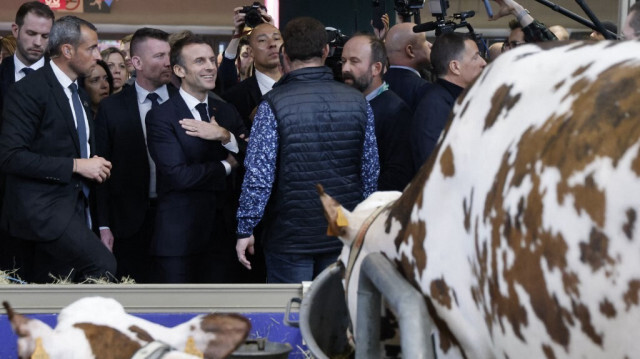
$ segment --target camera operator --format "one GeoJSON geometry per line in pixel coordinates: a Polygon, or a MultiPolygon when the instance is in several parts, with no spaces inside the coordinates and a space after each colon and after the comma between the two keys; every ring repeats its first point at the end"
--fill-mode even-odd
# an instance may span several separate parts
{"type": "Polygon", "coordinates": [[[490,20],[494,21],[510,14],[517,18],[509,23],[511,30],[508,41],[503,45],[503,52],[525,43],[548,41],[557,40],[556,36],[543,24],[532,17],[528,10],[514,0],[495,0],[500,6],[499,10],[495,12],[493,17],[490,20]]]}
{"type": "MultiPolygon", "coordinates": [[[[263,95],[270,91],[274,83],[280,79],[281,75],[278,51],[282,43],[282,38],[279,30],[272,24],[273,20],[261,7],[260,12],[264,21],[253,28],[248,36],[249,44],[254,61],[254,72],[252,76],[234,86],[224,88],[222,96],[225,100],[234,105],[241,115],[246,126],[249,130],[252,122],[251,115],[263,95]]],[[[241,12],[243,7],[234,9],[234,20],[235,30],[220,67],[220,72],[232,72],[232,76],[227,73],[219,75],[237,79],[237,74],[234,62],[237,54],[237,46],[245,28],[246,14],[241,12]]]]}
{"type": "Polygon", "coordinates": [[[413,33],[413,23],[401,23],[393,26],[388,32],[386,37],[385,46],[388,55],[390,67],[383,79],[389,84],[389,88],[402,98],[409,107],[413,114],[418,103],[427,89],[432,84],[421,78],[419,71],[428,69],[431,66],[429,61],[431,49],[431,43],[427,41],[424,33],[413,33]]]}
{"type": "Polygon", "coordinates": [[[249,11],[252,15],[249,23],[256,26],[262,23],[269,23],[273,25],[273,21],[272,16],[268,15],[265,7],[256,2],[254,5],[234,8],[234,18],[233,16],[234,29],[232,36],[226,49],[219,68],[218,76],[219,82],[216,86],[217,90],[223,92],[229,89],[240,82],[238,76],[238,70],[235,63],[237,58],[242,51],[242,42],[248,41],[248,35],[253,27],[245,26],[247,21],[246,17],[249,11]],[[256,14],[260,14],[261,23],[255,17],[256,14]]]}
{"type": "Polygon", "coordinates": [[[448,120],[455,101],[462,91],[470,85],[476,77],[480,75],[486,64],[479,51],[477,44],[469,35],[454,32],[450,32],[441,35],[435,40],[431,54],[431,62],[438,78],[437,82],[429,88],[420,102],[414,114],[411,126],[411,141],[415,170],[419,169],[429,157],[435,146],[448,120]]]}

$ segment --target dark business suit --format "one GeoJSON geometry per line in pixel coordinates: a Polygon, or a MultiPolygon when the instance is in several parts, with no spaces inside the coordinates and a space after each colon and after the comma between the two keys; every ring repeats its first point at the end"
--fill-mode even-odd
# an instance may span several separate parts
{"type": "Polygon", "coordinates": [[[239,113],[243,121],[246,128],[250,130],[253,120],[251,115],[260,103],[262,96],[255,74],[254,75],[237,84],[222,94],[222,98],[235,107],[239,113]]]}
{"type": "MultiPolygon", "coordinates": [[[[220,242],[228,236],[221,234],[226,230],[222,215],[225,192],[228,180],[224,166],[221,161],[226,159],[229,151],[224,148],[220,141],[209,141],[187,135],[178,122],[184,118],[194,118],[181,95],[176,95],[158,107],[149,112],[146,119],[148,144],[151,155],[156,165],[158,201],[157,219],[150,252],[156,257],[156,261],[170,260],[175,269],[158,270],[161,282],[194,282],[225,281],[225,271],[230,270],[222,265],[224,261],[235,260],[235,253],[232,248],[220,242]]],[[[239,136],[247,133],[237,112],[232,106],[209,97],[209,115],[214,116],[219,125],[233,133],[238,141],[242,141],[239,136]]]]}
{"type": "MultiPolygon", "coordinates": [[[[12,270],[22,265],[22,263],[16,263],[17,244],[0,228],[0,269],[5,270],[12,270]]],[[[9,87],[15,82],[15,64],[13,55],[5,57],[0,65],[0,127],[2,122],[2,115],[3,101],[4,97],[8,92],[9,87]]],[[[5,187],[5,175],[0,172],[0,205],[2,202],[4,197],[5,187]]]]}
{"type": "Polygon", "coordinates": [[[4,95],[5,97],[8,92],[9,87],[15,82],[15,66],[14,57],[13,55],[5,57],[0,65],[0,113],[2,113],[4,95]]]}
{"type": "MultiPolygon", "coordinates": [[[[11,236],[34,242],[33,281],[47,281],[47,272],[65,276],[70,268],[75,268],[72,279],[80,279],[115,273],[115,259],[87,225],[85,209],[88,202],[83,193],[83,185],[91,186],[90,182],[73,172],[73,158],[80,158],[80,144],[69,101],[49,64],[45,66],[14,85],[6,97],[0,141],[0,170],[7,174],[6,191],[2,210],[1,225],[11,236]]],[[[88,121],[90,129],[89,143],[94,147],[92,121],[88,121]]],[[[88,102],[85,95],[83,101],[88,119],[91,113],[87,108],[88,102]]]]}
{"type": "MultiPolygon", "coordinates": [[[[112,162],[113,166],[110,179],[102,185],[97,186],[97,226],[110,228],[114,237],[114,254],[118,262],[118,277],[130,276],[138,282],[149,281],[148,274],[150,266],[150,258],[148,252],[155,214],[155,209],[151,205],[149,193],[150,168],[143,128],[143,123],[140,117],[136,86],[126,86],[121,92],[104,99],[100,104],[96,118],[96,146],[97,154],[112,162]]],[[[167,85],[170,97],[178,92],[173,86],[167,85]]]]}
{"type": "Polygon", "coordinates": [[[375,121],[375,133],[379,151],[380,165],[380,175],[378,179],[378,191],[402,191],[414,176],[412,156],[410,142],[411,123],[412,115],[411,111],[401,98],[390,89],[380,94],[370,101],[375,121]]]}
{"type": "Polygon", "coordinates": [[[455,102],[464,89],[461,87],[443,79],[438,79],[436,83],[427,91],[424,98],[419,104],[417,110],[412,119],[411,126],[411,144],[414,164],[414,168],[417,172],[428,159],[436,147],[438,141],[447,123],[451,117],[451,112],[455,102]]]}
{"type": "Polygon", "coordinates": [[[427,90],[432,84],[423,79],[412,71],[401,68],[391,68],[384,74],[384,80],[389,84],[389,88],[393,91],[409,106],[410,110],[414,113],[418,104],[427,90]]]}

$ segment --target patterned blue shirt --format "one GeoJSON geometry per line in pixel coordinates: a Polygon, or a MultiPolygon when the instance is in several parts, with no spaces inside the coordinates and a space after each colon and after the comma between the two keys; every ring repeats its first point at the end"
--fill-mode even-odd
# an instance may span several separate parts
{"type": "MultiPolygon", "coordinates": [[[[279,141],[276,119],[271,108],[267,102],[263,101],[258,108],[252,127],[245,162],[246,173],[242,186],[238,212],[238,238],[249,237],[262,217],[275,180],[277,156],[279,141]]],[[[378,178],[380,170],[378,151],[375,133],[373,112],[369,104],[367,104],[367,119],[362,157],[361,176],[364,188],[363,193],[365,198],[376,191],[378,178]]]]}

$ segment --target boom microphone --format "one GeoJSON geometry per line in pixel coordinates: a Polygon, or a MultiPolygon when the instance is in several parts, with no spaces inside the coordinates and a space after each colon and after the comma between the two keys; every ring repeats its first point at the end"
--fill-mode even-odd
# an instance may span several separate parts
{"type": "Polygon", "coordinates": [[[432,22],[421,23],[423,24],[415,25],[413,28],[413,32],[416,33],[424,32],[429,31],[436,30],[438,26],[438,22],[434,21],[430,21],[432,22]]]}
{"type": "Polygon", "coordinates": [[[453,16],[457,19],[463,19],[470,18],[475,16],[475,11],[471,10],[472,11],[467,11],[459,13],[455,13],[453,16]]]}

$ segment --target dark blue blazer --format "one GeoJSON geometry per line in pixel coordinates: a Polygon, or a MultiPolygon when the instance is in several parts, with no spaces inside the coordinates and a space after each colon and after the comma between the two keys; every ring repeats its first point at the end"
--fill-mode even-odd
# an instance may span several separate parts
{"type": "Polygon", "coordinates": [[[387,90],[370,101],[375,121],[375,133],[379,151],[380,165],[380,175],[378,181],[378,191],[403,191],[414,175],[410,139],[412,112],[401,98],[391,90],[387,90]]]}
{"type": "MultiPolygon", "coordinates": [[[[96,118],[96,153],[113,163],[110,179],[97,187],[96,193],[97,201],[97,221],[99,226],[110,228],[116,238],[127,238],[138,232],[143,224],[149,203],[149,185],[150,171],[146,145],[140,116],[136,90],[135,86],[125,86],[122,91],[117,94],[105,98],[100,104],[96,118]]],[[[167,87],[170,97],[178,93],[176,88],[168,83],[167,87]]]]}
{"type": "Polygon", "coordinates": [[[411,144],[415,171],[417,172],[420,168],[427,160],[434,150],[441,135],[445,127],[450,120],[452,109],[456,100],[464,89],[443,79],[438,79],[436,83],[426,92],[425,96],[418,106],[417,110],[412,118],[411,129],[411,144]]]}
{"type": "Polygon", "coordinates": [[[244,122],[245,127],[250,130],[253,120],[251,115],[260,103],[262,99],[262,94],[259,87],[255,74],[254,75],[237,84],[222,94],[222,98],[235,107],[239,113],[244,122]]]}
{"type": "MultiPolygon", "coordinates": [[[[0,140],[0,170],[7,175],[6,191],[1,219],[2,227],[12,235],[19,238],[38,241],[47,241],[59,238],[68,225],[74,213],[78,201],[82,200],[82,184],[91,185],[79,175],[73,173],[73,158],[80,158],[80,147],[76,128],[69,102],[49,63],[45,66],[14,85],[6,97],[0,140]]],[[[88,98],[81,88],[79,92],[88,117],[91,113],[88,108],[88,98]]],[[[94,153],[93,122],[89,119],[91,153],[94,153]]]]}
{"type": "Polygon", "coordinates": [[[410,110],[414,113],[418,104],[427,90],[432,84],[428,82],[410,70],[399,68],[391,68],[384,74],[384,80],[389,84],[389,88],[393,91],[409,106],[410,110]]]}
{"type": "MultiPolygon", "coordinates": [[[[202,252],[214,246],[217,238],[216,225],[216,212],[223,206],[224,192],[227,187],[227,175],[221,161],[226,159],[229,153],[222,145],[220,141],[209,141],[187,135],[178,122],[182,119],[193,117],[181,95],[175,95],[156,109],[149,111],[146,119],[148,148],[156,166],[158,201],[156,223],[150,254],[160,256],[184,256],[202,252]]],[[[218,124],[234,134],[238,142],[242,141],[239,136],[248,134],[237,111],[231,105],[209,97],[209,114],[215,117],[218,124]]]]}
{"type": "Polygon", "coordinates": [[[13,56],[8,56],[3,59],[2,64],[0,64],[0,116],[3,108],[3,102],[4,98],[8,92],[10,86],[15,83],[15,64],[13,56]]]}

